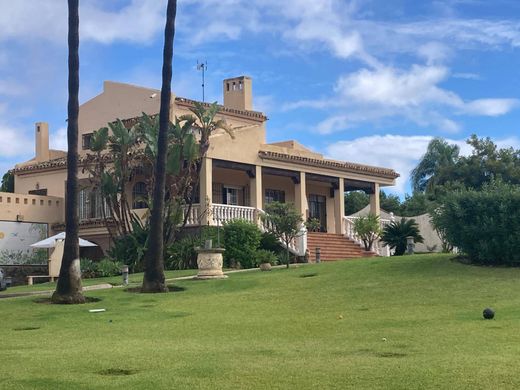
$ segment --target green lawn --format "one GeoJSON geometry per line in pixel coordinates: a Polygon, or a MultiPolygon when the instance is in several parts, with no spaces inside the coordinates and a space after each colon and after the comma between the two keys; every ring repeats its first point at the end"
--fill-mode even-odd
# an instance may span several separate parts
{"type": "Polygon", "coordinates": [[[185,291],[156,295],[136,294],[117,289],[89,292],[88,296],[102,298],[101,302],[75,306],[59,306],[33,303],[35,298],[0,299],[0,388],[5,389],[137,389],[328,389],[479,389],[520,388],[520,269],[474,267],[452,262],[446,255],[418,255],[408,257],[370,259],[302,266],[295,269],[232,274],[228,280],[175,282],[185,291]],[[497,309],[496,320],[482,320],[482,311],[487,305],[497,309]],[[94,314],[87,312],[92,308],[105,308],[107,312],[94,314]]]}
{"type": "MultiPolygon", "coordinates": [[[[31,286],[25,285],[12,287],[0,293],[0,296],[14,293],[36,291],[54,290],[56,287],[56,282],[49,282],[41,283],[35,282],[37,283],[31,286]]],[[[82,286],[90,286],[100,284],[122,285],[122,275],[112,277],[84,279],[82,282],[82,286]]],[[[195,270],[179,270],[175,271],[165,271],[165,275],[167,279],[192,275],[196,275],[197,271],[195,270]]],[[[129,284],[138,284],[142,283],[143,273],[129,274],[129,284]]]]}

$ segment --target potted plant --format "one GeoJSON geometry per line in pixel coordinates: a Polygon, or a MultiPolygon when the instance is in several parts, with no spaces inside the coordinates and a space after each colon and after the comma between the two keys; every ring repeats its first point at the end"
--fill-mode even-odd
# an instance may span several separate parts
{"type": "Polygon", "coordinates": [[[309,218],[305,223],[305,225],[308,231],[311,232],[320,232],[321,230],[321,224],[319,219],[315,218],[309,218]]]}
{"type": "Polygon", "coordinates": [[[277,255],[272,251],[261,249],[256,251],[256,263],[262,271],[270,271],[272,267],[272,265],[276,264],[277,260],[277,255]]]}

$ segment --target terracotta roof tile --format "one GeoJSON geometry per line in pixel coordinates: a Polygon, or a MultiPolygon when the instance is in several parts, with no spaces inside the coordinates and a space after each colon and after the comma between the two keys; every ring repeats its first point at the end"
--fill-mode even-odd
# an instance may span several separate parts
{"type": "Polygon", "coordinates": [[[259,156],[263,159],[273,160],[278,161],[289,162],[311,166],[330,168],[347,172],[362,174],[369,174],[375,176],[391,179],[394,179],[401,176],[392,169],[371,166],[349,162],[345,162],[327,159],[319,159],[281,153],[268,151],[259,151],[259,156]]]}

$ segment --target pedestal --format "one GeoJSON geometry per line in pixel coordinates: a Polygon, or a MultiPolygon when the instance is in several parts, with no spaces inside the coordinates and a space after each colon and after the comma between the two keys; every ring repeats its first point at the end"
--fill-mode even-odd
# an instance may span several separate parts
{"type": "Polygon", "coordinates": [[[224,274],[222,270],[223,262],[223,252],[226,250],[222,248],[196,248],[197,256],[198,274],[196,278],[199,279],[223,279],[228,277],[224,274]]]}

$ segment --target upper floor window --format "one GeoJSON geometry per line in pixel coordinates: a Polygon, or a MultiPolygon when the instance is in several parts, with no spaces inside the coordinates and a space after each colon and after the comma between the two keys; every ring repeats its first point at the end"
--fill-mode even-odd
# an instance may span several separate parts
{"type": "Polygon", "coordinates": [[[132,191],[133,209],[141,209],[146,208],[148,207],[146,202],[147,194],[148,196],[146,185],[144,182],[138,182],[134,184],[132,191]]]}
{"type": "Polygon", "coordinates": [[[91,146],[91,142],[93,134],[93,133],[82,134],[82,150],[89,150],[91,146]]]}

